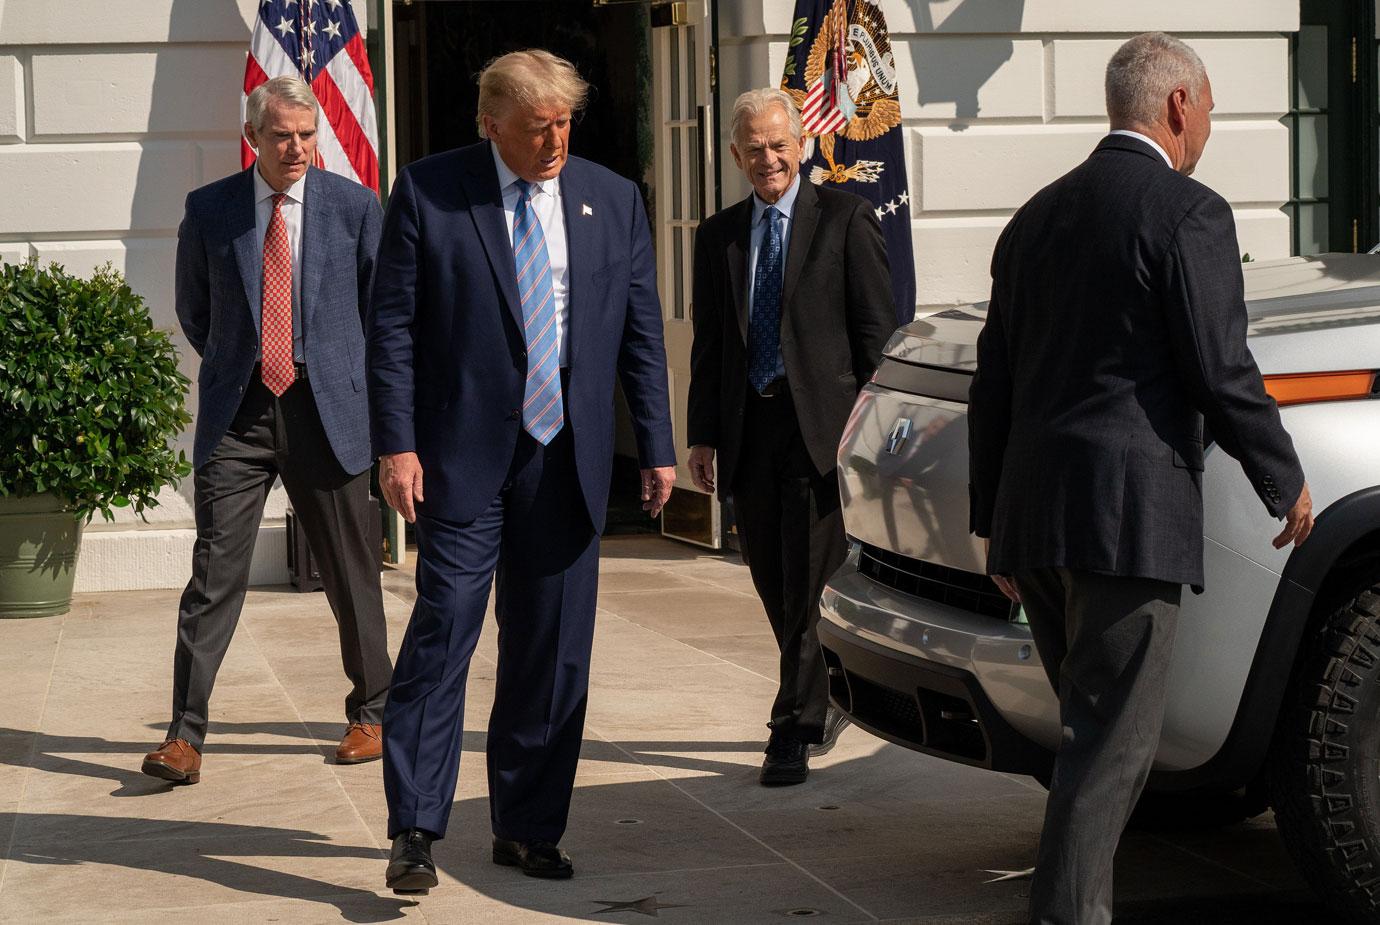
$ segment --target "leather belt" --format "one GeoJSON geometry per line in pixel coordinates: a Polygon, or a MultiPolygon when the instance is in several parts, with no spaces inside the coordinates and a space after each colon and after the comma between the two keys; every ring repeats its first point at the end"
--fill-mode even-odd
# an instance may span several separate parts
{"type": "Polygon", "coordinates": [[[760,393],[749,385],[748,394],[750,398],[770,399],[785,396],[789,396],[790,392],[788,380],[784,377],[777,377],[765,387],[760,393]]]}

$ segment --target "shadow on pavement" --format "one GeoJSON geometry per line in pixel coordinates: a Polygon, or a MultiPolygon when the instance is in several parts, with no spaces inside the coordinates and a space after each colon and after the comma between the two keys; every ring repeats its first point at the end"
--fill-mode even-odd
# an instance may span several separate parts
{"type": "MultiPolygon", "coordinates": [[[[994,778],[958,779],[946,768],[881,768],[872,754],[819,768],[805,787],[770,791],[755,785],[759,741],[586,740],[582,754],[589,775],[577,790],[566,840],[579,871],[573,884],[540,883],[490,862],[488,796],[471,788],[453,804],[450,832],[434,849],[438,868],[471,890],[514,909],[592,921],[641,920],[633,907],[619,915],[608,906],[651,899],[685,909],[680,915],[697,921],[773,919],[794,907],[808,907],[839,922],[865,919],[842,895],[848,895],[884,919],[920,915],[956,922],[1018,922],[1028,894],[1027,880],[994,881],[993,874],[1026,869],[1032,864],[1039,822],[1029,794],[1013,794],[994,778]],[[598,777],[640,770],[648,775],[639,781],[598,777]]],[[[23,812],[0,815],[0,832],[14,832],[10,865],[107,865],[193,878],[246,894],[331,905],[349,922],[379,922],[399,918],[407,903],[384,893],[385,851],[337,843],[309,830],[223,823],[23,812]],[[276,858],[359,858],[376,862],[375,892],[274,869],[276,858]]],[[[1245,827],[1178,846],[1167,836],[1128,837],[1118,857],[1118,880],[1131,899],[1118,904],[1118,921],[1135,925],[1265,925],[1328,920],[1324,908],[1292,878],[1275,881],[1285,864],[1273,827],[1245,827]],[[1214,842],[1235,859],[1258,858],[1264,867],[1253,876],[1201,853],[1214,842]]],[[[113,741],[93,736],[55,736],[0,729],[0,763],[120,782],[112,796],[152,796],[172,788],[137,771],[148,742],[113,741]],[[68,754],[119,755],[120,768],[72,757],[68,754]]],[[[317,754],[338,735],[339,723],[214,723],[208,756],[317,754]],[[217,735],[281,735],[284,743],[216,742],[217,735]]],[[[445,883],[421,904],[423,913],[452,910],[467,894],[445,883]]],[[[484,732],[465,732],[466,761],[482,760],[484,732]]]]}
{"type": "MultiPolygon", "coordinates": [[[[338,908],[345,921],[366,923],[390,921],[402,917],[402,909],[414,903],[262,866],[228,859],[235,856],[258,858],[378,858],[382,867],[382,853],[370,847],[334,844],[322,835],[302,830],[203,822],[180,825],[176,839],[144,839],[140,832],[167,833],[168,821],[147,819],[120,820],[127,825],[128,837],[108,840],[110,818],[67,814],[0,813],[0,831],[14,825],[16,836],[9,863],[58,866],[95,864],[138,869],[193,878],[244,893],[276,898],[304,899],[338,908]],[[23,830],[33,824],[63,832],[62,844],[25,845],[23,830]]],[[[22,913],[22,909],[10,908],[9,913],[22,913]]]]}

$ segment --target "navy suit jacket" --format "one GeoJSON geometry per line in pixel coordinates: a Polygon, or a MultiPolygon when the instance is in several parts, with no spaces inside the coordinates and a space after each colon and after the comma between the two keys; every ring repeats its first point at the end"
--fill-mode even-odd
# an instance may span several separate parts
{"type": "MultiPolygon", "coordinates": [[[[377,455],[416,451],[424,469],[424,514],[461,524],[476,518],[497,495],[509,471],[520,431],[527,362],[514,258],[490,144],[483,142],[419,160],[402,170],[392,190],[378,256],[368,329],[368,359],[374,446],[377,455]]],[[[621,375],[643,468],[674,465],[662,320],[648,220],[636,185],[591,162],[571,157],[560,174],[570,262],[568,345],[569,381],[564,397],[583,500],[596,530],[603,529],[612,468],[615,374],[621,375]]]]}
{"type": "MultiPolygon", "coordinates": [[[[352,475],[371,466],[363,325],[382,212],[374,193],[354,181],[309,167],[304,192],[301,267],[301,308],[304,356],[309,382],[327,439],[341,467],[352,475]]],[[[256,238],[253,167],[190,192],[186,200],[185,216],[179,230],[176,271],[176,310],[186,338],[201,357],[193,466],[202,467],[225,434],[242,401],[259,354],[263,259],[256,238]]]]}

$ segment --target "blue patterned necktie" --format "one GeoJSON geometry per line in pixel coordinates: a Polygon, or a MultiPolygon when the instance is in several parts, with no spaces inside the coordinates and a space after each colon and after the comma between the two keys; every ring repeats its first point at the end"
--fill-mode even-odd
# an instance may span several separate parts
{"type": "Polygon", "coordinates": [[[515,208],[513,238],[518,287],[522,308],[528,364],[522,415],[524,429],[541,444],[546,445],[562,430],[564,416],[561,389],[555,303],[551,269],[543,231],[530,202],[531,183],[518,178],[519,197],[515,208]]]}
{"type": "Polygon", "coordinates": [[[768,207],[763,214],[767,227],[756,263],[749,331],[749,382],[761,394],[777,375],[780,339],[782,287],[782,239],[778,223],[781,213],[773,207],[768,207]]]}

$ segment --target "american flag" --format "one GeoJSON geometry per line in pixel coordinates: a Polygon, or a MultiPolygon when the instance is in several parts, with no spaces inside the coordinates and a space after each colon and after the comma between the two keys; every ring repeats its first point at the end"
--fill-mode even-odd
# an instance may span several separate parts
{"type": "MultiPolygon", "coordinates": [[[[362,35],[349,0],[261,0],[246,65],[241,107],[243,118],[249,92],[275,76],[299,76],[311,85],[324,117],[318,128],[317,166],[353,179],[378,192],[378,129],[373,97],[373,80],[362,35]]],[[[242,138],[242,166],[248,168],[256,157],[246,138],[242,138]]]]}

